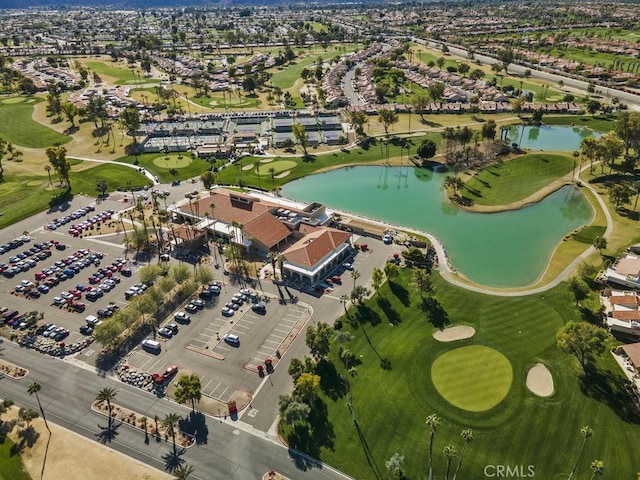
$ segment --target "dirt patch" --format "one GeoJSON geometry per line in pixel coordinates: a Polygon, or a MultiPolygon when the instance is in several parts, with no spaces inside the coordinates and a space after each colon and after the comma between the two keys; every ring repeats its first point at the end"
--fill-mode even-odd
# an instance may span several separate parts
{"type": "Polygon", "coordinates": [[[539,363],[532,367],[527,374],[526,385],[529,390],[536,395],[542,397],[550,397],[554,392],[554,382],[551,373],[545,365],[541,363],[539,363]]]}
{"type": "MultiPolygon", "coordinates": [[[[30,423],[38,436],[32,447],[25,446],[21,454],[24,465],[31,478],[41,478],[42,465],[46,454],[47,460],[42,478],[46,480],[82,480],[90,478],[104,478],[104,472],[109,472],[109,479],[116,480],[128,480],[132,478],[144,480],[171,479],[171,475],[143,464],[110,448],[89,440],[77,434],[51,423],[49,425],[52,431],[51,439],[47,452],[47,442],[49,435],[42,420],[39,418],[30,423]]],[[[14,407],[1,417],[6,421],[17,421],[18,413],[18,407],[14,407]]],[[[8,434],[14,443],[19,444],[21,439],[18,435],[19,428],[15,428],[8,434]]]]}
{"type": "Polygon", "coordinates": [[[443,342],[450,342],[463,339],[470,338],[475,334],[475,330],[473,327],[462,325],[458,326],[453,326],[442,330],[438,330],[433,333],[433,337],[437,340],[443,342]]]}

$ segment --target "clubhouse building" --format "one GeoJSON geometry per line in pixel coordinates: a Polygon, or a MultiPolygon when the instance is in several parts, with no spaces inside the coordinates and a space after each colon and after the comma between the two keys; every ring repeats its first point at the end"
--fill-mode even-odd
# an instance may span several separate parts
{"type": "Polygon", "coordinates": [[[325,206],[314,202],[307,206],[282,199],[274,200],[262,195],[242,193],[221,188],[190,197],[168,208],[171,215],[191,225],[181,227],[182,235],[174,239],[176,248],[193,248],[213,237],[242,246],[246,251],[266,258],[270,251],[283,255],[281,270],[283,278],[302,285],[312,285],[322,282],[353,254],[352,233],[329,227],[332,219],[326,212],[325,206]],[[190,242],[182,242],[188,235],[187,230],[192,230],[190,242]]]}

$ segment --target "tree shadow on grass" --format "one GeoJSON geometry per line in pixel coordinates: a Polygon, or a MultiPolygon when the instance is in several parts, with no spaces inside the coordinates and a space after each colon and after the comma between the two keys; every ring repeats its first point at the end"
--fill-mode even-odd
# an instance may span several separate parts
{"type": "Polygon", "coordinates": [[[443,329],[450,324],[450,321],[447,313],[436,299],[432,297],[422,297],[419,308],[425,315],[428,321],[435,327],[439,329],[443,329]]]}
{"type": "Polygon", "coordinates": [[[382,319],[378,313],[366,305],[361,304],[357,306],[355,313],[355,320],[357,323],[353,326],[361,325],[365,323],[370,323],[373,327],[381,323],[382,319]]]}
{"type": "Polygon", "coordinates": [[[368,343],[372,349],[379,359],[381,368],[385,370],[391,370],[392,367],[391,362],[389,359],[382,357],[372,342],[367,332],[364,327],[364,323],[359,321],[359,325],[368,343]]]}
{"type": "Polygon", "coordinates": [[[377,299],[377,304],[383,311],[390,323],[395,326],[401,323],[401,318],[399,314],[392,306],[390,302],[386,297],[382,297],[378,296],[377,299]]]}
{"type": "Polygon", "coordinates": [[[184,432],[191,435],[195,438],[197,445],[202,445],[207,443],[208,432],[208,428],[206,424],[206,416],[200,412],[195,411],[191,411],[187,417],[179,421],[179,429],[184,432]]]}
{"type": "Polygon", "coordinates": [[[316,367],[316,372],[320,377],[320,387],[325,395],[334,401],[345,396],[347,390],[347,386],[346,382],[342,376],[337,370],[335,366],[332,362],[322,358],[318,363],[316,367]]]}
{"type": "Polygon", "coordinates": [[[178,450],[174,448],[173,450],[168,452],[162,456],[162,458],[165,464],[165,470],[168,472],[172,472],[176,469],[180,467],[185,461],[182,456],[185,452],[184,447],[178,450]]]}
{"type": "Polygon", "coordinates": [[[96,434],[100,443],[105,444],[115,439],[119,434],[118,430],[122,422],[116,424],[110,421],[108,427],[104,427],[98,424],[101,431],[96,434]]]}
{"type": "Polygon", "coordinates": [[[391,291],[401,302],[405,307],[408,306],[410,302],[408,290],[400,284],[395,282],[389,282],[389,286],[391,291]]]}
{"type": "Polygon", "coordinates": [[[579,308],[582,318],[586,321],[594,325],[598,326],[602,326],[602,316],[597,312],[595,312],[587,308],[580,306],[579,308]]]}
{"type": "Polygon", "coordinates": [[[321,467],[315,459],[321,459],[321,448],[332,450],[334,447],[335,434],[333,426],[328,419],[328,411],[326,403],[321,399],[316,397],[311,408],[308,425],[297,425],[289,436],[289,454],[294,459],[296,467],[304,471],[312,467],[321,467]],[[303,455],[299,455],[300,451],[314,458],[310,459],[303,455]]]}
{"type": "Polygon", "coordinates": [[[376,479],[381,479],[385,478],[383,474],[380,470],[376,463],[365,436],[360,427],[355,417],[353,421],[355,427],[366,458],[369,465],[376,479]]]}
{"type": "Polygon", "coordinates": [[[628,381],[617,374],[608,370],[604,371],[600,371],[594,366],[586,365],[585,372],[580,378],[580,387],[583,394],[607,405],[625,422],[636,424],[640,424],[640,414],[636,408],[632,398],[628,390],[628,381]]]}

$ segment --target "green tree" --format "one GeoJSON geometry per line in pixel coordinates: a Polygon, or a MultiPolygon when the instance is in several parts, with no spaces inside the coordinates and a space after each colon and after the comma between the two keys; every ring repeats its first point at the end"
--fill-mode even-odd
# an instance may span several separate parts
{"type": "Polygon", "coordinates": [[[398,278],[400,274],[400,270],[399,266],[393,263],[389,262],[387,262],[384,267],[384,272],[387,279],[391,282],[398,278]]]}
{"type": "Polygon", "coordinates": [[[595,356],[602,354],[605,350],[609,340],[610,336],[606,330],[591,324],[584,322],[571,321],[566,323],[556,334],[557,344],[560,349],[576,357],[584,371],[588,365],[592,364],[595,356]]]}
{"type": "Polygon", "coordinates": [[[609,196],[616,209],[620,209],[623,205],[630,202],[630,200],[634,193],[632,189],[625,184],[616,183],[610,187],[609,192],[609,196]]]}
{"type": "Polygon", "coordinates": [[[61,181],[65,182],[68,187],[70,187],[70,174],[71,166],[66,157],[66,148],[62,146],[56,146],[52,147],[48,147],[45,152],[53,168],[59,176],[61,181]]]}
{"type": "Polygon", "coordinates": [[[105,179],[99,179],[96,184],[96,189],[100,195],[101,197],[105,196],[107,191],[108,191],[108,187],[107,183],[105,179]]]}
{"type": "Polygon", "coordinates": [[[109,430],[111,430],[113,417],[112,416],[112,409],[113,407],[111,402],[116,398],[117,394],[116,390],[113,388],[105,387],[100,390],[95,399],[98,402],[106,402],[108,410],[108,426],[109,430]]]}
{"type": "Polygon", "coordinates": [[[369,289],[362,285],[357,285],[352,291],[350,295],[351,301],[356,305],[362,305],[365,298],[369,296],[371,293],[369,289]]]}
{"type": "Polygon", "coordinates": [[[491,119],[483,123],[481,132],[482,138],[487,139],[494,140],[496,136],[497,126],[495,120],[491,119]]]}
{"type": "Polygon", "coordinates": [[[436,144],[433,140],[425,139],[419,146],[416,152],[419,158],[423,161],[428,160],[434,157],[436,153],[436,144]]]}
{"type": "Polygon", "coordinates": [[[399,118],[395,111],[385,108],[381,108],[377,111],[378,115],[378,122],[382,124],[386,135],[388,136],[389,127],[398,122],[399,118]]]}
{"type": "Polygon", "coordinates": [[[360,137],[364,136],[364,127],[368,122],[368,117],[365,111],[348,111],[347,116],[349,122],[356,135],[356,137],[360,137]]]}
{"type": "Polygon", "coordinates": [[[602,476],[604,472],[605,467],[604,466],[604,462],[600,460],[593,460],[591,463],[590,467],[592,472],[591,480],[595,480],[597,476],[598,477],[602,476]]]}
{"type": "Polygon", "coordinates": [[[425,270],[420,268],[415,268],[413,274],[413,284],[420,292],[421,299],[425,294],[430,295],[433,293],[433,285],[430,276],[429,272],[425,270]]]}
{"type": "Polygon", "coordinates": [[[133,140],[134,145],[137,144],[137,137],[136,132],[138,131],[141,122],[139,113],[135,106],[129,106],[122,110],[120,117],[120,121],[126,130],[127,134],[131,136],[133,140]]]}
{"type": "Polygon", "coordinates": [[[607,247],[607,240],[606,238],[601,236],[597,236],[594,241],[594,242],[593,246],[598,250],[600,255],[602,255],[602,251],[606,249],[607,247]]]}
{"type": "Polygon", "coordinates": [[[372,278],[372,282],[373,288],[375,292],[379,292],[378,291],[384,280],[384,271],[377,267],[373,269],[372,278]]]}
{"type": "Polygon", "coordinates": [[[181,465],[174,469],[172,473],[174,477],[178,480],[187,480],[189,476],[191,476],[195,470],[194,466],[188,465],[181,465]]]}
{"type": "Polygon", "coordinates": [[[385,462],[385,465],[390,474],[394,477],[401,479],[404,477],[402,466],[404,462],[404,457],[398,453],[394,453],[390,459],[385,462]]]}
{"type": "Polygon", "coordinates": [[[582,453],[587,441],[593,434],[593,430],[588,426],[583,426],[580,431],[581,435],[582,435],[583,439],[579,452],[573,467],[567,480],[571,480],[576,470],[581,457],[582,453]]]}
{"type": "Polygon", "coordinates": [[[250,75],[243,80],[242,85],[243,89],[250,94],[256,93],[255,92],[256,86],[256,81],[254,77],[250,75]]]}
{"type": "Polygon", "coordinates": [[[424,123],[424,115],[425,111],[429,105],[429,96],[425,94],[417,94],[414,98],[412,103],[415,110],[420,116],[421,119],[424,123]]]}
{"type": "Polygon", "coordinates": [[[312,355],[315,359],[320,359],[328,355],[330,348],[330,341],[333,334],[333,328],[328,324],[320,321],[315,329],[313,326],[308,326],[306,332],[306,343],[309,348],[312,355]]]}
{"type": "Polygon", "coordinates": [[[568,281],[567,285],[569,290],[573,294],[575,301],[575,306],[579,308],[579,302],[587,298],[590,290],[587,284],[581,279],[577,277],[571,277],[568,281]]]}
{"type": "Polygon", "coordinates": [[[181,416],[176,413],[168,413],[164,418],[161,423],[162,427],[166,430],[167,434],[171,436],[172,440],[173,448],[173,453],[175,457],[177,455],[176,442],[176,432],[178,429],[178,425],[182,418],[181,416]]]}
{"type": "Polygon", "coordinates": [[[630,149],[634,149],[637,156],[640,149],[640,112],[635,112],[621,111],[614,125],[614,130],[625,145],[625,155],[628,156],[630,149]]]}
{"type": "Polygon", "coordinates": [[[75,118],[78,114],[78,107],[74,104],[70,102],[62,102],[61,107],[62,111],[67,119],[71,124],[72,127],[75,127],[75,118]]]}
{"type": "Polygon", "coordinates": [[[279,398],[279,410],[282,418],[286,424],[293,426],[298,426],[307,425],[311,412],[311,407],[296,395],[281,395],[279,398]]]}
{"type": "Polygon", "coordinates": [[[39,415],[35,410],[28,408],[21,407],[19,410],[18,414],[18,418],[23,421],[27,423],[27,429],[30,429],[31,425],[31,421],[37,418],[39,415]]]}
{"type": "Polygon", "coordinates": [[[180,404],[188,402],[191,402],[192,409],[195,413],[195,406],[197,402],[199,402],[202,396],[200,377],[194,373],[190,375],[182,375],[178,381],[178,384],[174,394],[174,398],[180,404]]]}
{"type": "Polygon", "coordinates": [[[426,419],[426,425],[429,429],[430,433],[429,450],[429,480],[433,480],[433,456],[432,458],[434,440],[437,429],[440,423],[440,418],[435,414],[430,414],[426,419]]]}
{"type": "Polygon", "coordinates": [[[445,85],[441,82],[434,82],[428,87],[428,91],[430,96],[433,101],[437,101],[436,102],[440,100],[444,94],[445,89],[445,85]]]}
{"type": "Polygon", "coordinates": [[[320,376],[312,373],[307,372],[303,372],[296,381],[294,388],[294,392],[307,402],[309,402],[315,395],[318,388],[320,384],[320,376]]]}
{"type": "Polygon", "coordinates": [[[205,171],[200,177],[201,182],[202,182],[204,187],[206,190],[210,190],[215,183],[215,175],[214,173],[210,171],[205,171]]]}
{"type": "Polygon", "coordinates": [[[475,440],[472,429],[466,429],[462,431],[461,436],[463,443],[461,450],[460,449],[459,461],[453,476],[453,480],[457,480],[457,475],[462,465],[463,460],[463,456],[467,446],[475,440]]]}
{"type": "MultiPolygon", "coordinates": [[[[28,387],[27,391],[30,395],[35,394],[36,398],[43,420],[48,431],[51,436],[51,432],[52,433],[48,424],[38,393],[41,389],[41,385],[36,382],[32,382],[28,387]]],[[[6,404],[6,400],[4,403],[6,404]]]]}
{"type": "Polygon", "coordinates": [[[457,455],[457,450],[455,446],[451,445],[446,445],[443,450],[443,453],[446,459],[446,467],[445,480],[448,480],[452,461],[457,455]]]}
{"type": "Polygon", "coordinates": [[[302,147],[305,157],[307,154],[308,138],[308,134],[306,130],[305,126],[299,123],[292,124],[292,132],[298,143],[302,147]]]}

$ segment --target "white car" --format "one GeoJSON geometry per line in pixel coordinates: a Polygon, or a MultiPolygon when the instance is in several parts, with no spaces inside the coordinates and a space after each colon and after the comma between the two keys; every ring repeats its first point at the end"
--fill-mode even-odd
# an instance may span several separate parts
{"type": "Polygon", "coordinates": [[[66,291],[62,291],[64,292],[61,292],[60,296],[66,300],[69,300],[74,298],[72,294],[66,291]]]}
{"type": "Polygon", "coordinates": [[[346,262],[342,264],[342,267],[346,270],[353,270],[353,265],[350,263],[346,262]]]}
{"type": "Polygon", "coordinates": [[[190,322],[191,318],[190,315],[189,315],[181,311],[174,314],[174,319],[178,322],[182,323],[186,323],[190,322]]]}
{"type": "Polygon", "coordinates": [[[221,311],[222,315],[228,317],[232,317],[234,314],[234,310],[230,308],[226,307],[223,307],[221,311]]]}
{"type": "Polygon", "coordinates": [[[53,304],[57,306],[63,305],[65,302],[64,298],[57,296],[53,298],[53,304]]]}

